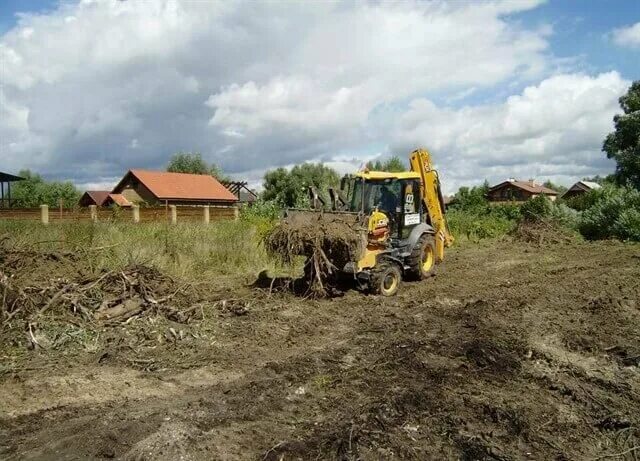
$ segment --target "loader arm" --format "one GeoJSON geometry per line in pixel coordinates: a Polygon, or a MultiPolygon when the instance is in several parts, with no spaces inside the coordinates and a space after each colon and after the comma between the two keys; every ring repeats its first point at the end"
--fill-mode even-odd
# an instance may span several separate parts
{"type": "Polygon", "coordinates": [[[421,179],[422,199],[423,204],[429,215],[430,222],[436,233],[435,239],[436,249],[436,257],[438,261],[442,261],[444,257],[444,248],[452,245],[454,239],[449,230],[445,215],[445,210],[444,203],[437,171],[433,167],[430,155],[425,149],[419,149],[412,152],[410,159],[411,170],[418,173],[421,179]]]}

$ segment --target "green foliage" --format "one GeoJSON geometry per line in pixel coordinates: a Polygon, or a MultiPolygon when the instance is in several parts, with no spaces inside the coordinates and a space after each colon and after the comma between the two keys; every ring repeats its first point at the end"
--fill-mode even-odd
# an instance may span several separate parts
{"type": "Polygon", "coordinates": [[[64,207],[73,207],[77,205],[81,194],[71,182],[64,182],[56,181],[46,182],[40,175],[27,170],[19,171],[19,175],[26,180],[13,183],[11,188],[12,198],[15,202],[16,207],[33,208],[43,204],[53,207],[59,206],[61,199],[64,207]]]}
{"type": "Polygon", "coordinates": [[[523,219],[529,221],[539,221],[549,218],[552,212],[553,204],[545,195],[540,195],[529,200],[522,204],[520,209],[523,219]]]}
{"type": "Polygon", "coordinates": [[[240,214],[241,219],[245,219],[249,220],[256,219],[264,219],[277,220],[280,216],[282,212],[282,207],[278,205],[278,203],[274,201],[267,201],[263,199],[259,199],[250,205],[246,205],[241,209],[240,214]]]}
{"type": "Polygon", "coordinates": [[[514,221],[518,221],[521,217],[521,208],[519,204],[511,203],[499,203],[501,204],[491,205],[490,208],[490,213],[495,216],[509,220],[514,221]]]}
{"type": "Polygon", "coordinates": [[[465,237],[471,240],[476,240],[499,237],[508,233],[515,227],[517,221],[520,217],[520,206],[512,203],[491,204],[486,197],[490,187],[486,179],[482,185],[471,187],[461,187],[456,194],[447,214],[448,224],[455,237],[465,237]]]}
{"type": "Polygon", "coordinates": [[[455,195],[451,208],[461,210],[479,212],[487,211],[490,205],[486,197],[490,187],[488,182],[486,179],[482,186],[475,186],[471,188],[462,186],[455,195]]]}
{"type": "Polygon", "coordinates": [[[599,199],[601,190],[590,190],[585,193],[566,199],[562,200],[567,206],[575,210],[579,211],[583,211],[593,206],[599,199]]]}
{"type": "Polygon", "coordinates": [[[557,192],[561,195],[568,190],[568,188],[559,184],[556,184],[549,180],[542,184],[543,186],[556,191],[557,192]]]}
{"type": "Polygon", "coordinates": [[[599,239],[614,238],[626,240],[640,241],[640,191],[631,187],[622,187],[606,186],[599,190],[592,192],[594,201],[593,205],[583,211],[577,228],[586,239],[599,239]]]}
{"type": "Polygon", "coordinates": [[[520,206],[520,213],[523,220],[531,222],[536,222],[541,221],[550,222],[556,225],[576,229],[579,218],[579,213],[565,204],[552,201],[545,196],[541,195],[527,201],[520,206]]]}
{"type": "Polygon", "coordinates": [[[640,80],[634,82],[626,94],[619,98],[619,103],[624,113],[613,116],[615,131],[607,136],[603,144],[603,149],[607,154],[607,158],[613,158],[617,163],[615,175],[618,184],[623,185],[628,184],[640,190],[640,80]]]}
{"type": "Polygon", "coordinates": [[[399,172],[408,171],[402,159],[398,156],[394,156],[384,161],[378,160],[374,162],[368,162],[366,166],[369,170],[374,171],[399,172]]]}
{"type": "Polygon", "coordinates": [[[211,175],[221,181],[227,180],[222,171],[215,163],[209,164],[203,159],[201,154],[196,152],[192,153],[185,152],[181,152],[173,155],[167,167],[167,172],[185,173],[207,175],[211,175]]]}
{"type": "Polygon", "coordinates": [[[282,208],[276,201],[266,201],[262,199],[259,199],[250,206],[246,205],[240,210],[240,217],[241,221],[245,222],[255,227],[256,231],[260,238],[266,236],[269,231],[273,229],[282,212],[282,208]]]}
{"type": "Polygon", "coordinates": [[[456,238],[464,237],[470,240],[476,241],[481,239],[494,238],[504,235],[511,231],[515,226],[515,221],[493,213],[481,214],[471,213],[467,211],[454,209],[447,212],[447,219],[450,230],[456,238]]]}
{"type": "Polygon", "coordinates": [[[303,164],[294,166],[290,171],[285,168],[279,168],[266,172],[264,179],[264,190],[262,196],[263,200],[267,202],[274,202],[283,207],[302,207],[308,204],[308,187],[313,185],[325,199],[328,204],[328,197],[326,191],[328,187],[337,187],[339,184],[339,177],[336,171],[322,164],[305,163],[303,164]]]}

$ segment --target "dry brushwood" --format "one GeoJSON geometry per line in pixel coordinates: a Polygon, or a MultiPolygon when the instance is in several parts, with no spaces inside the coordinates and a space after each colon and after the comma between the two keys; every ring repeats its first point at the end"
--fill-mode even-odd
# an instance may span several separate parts
{"type": "Polygon", "coordinates": [[[170,306],[171,301],[181,292],[187,288],[189,284],[176,285],[170,278],[149,267],[137,265],[118,271],[109,271],[96,278],[86,278],[82,280],[70,280],[62,278],[50,279],[45,286],[27,286],[20,289],[11,284],[10,279],[0,271],[0,295],[2,303],[2,320],[4,324],[18,315],[31,322],[44,315],[79,315],[88,322],[98,321],[107,324],[112,324],[126,321],[148,310],[161,314],[174,321],[184,323],[190,320],[197,313],[195,309],[180,310],[170,306]]]}
{"type": "Polygon", "coordinates": [[[570,243],[575,241],[575,236],[560,226],[550,221],[541,220],[535,221],[530,221],[524,220],[513,230],[512,235],[516,240],[540,246],[549,244],[570,243]]]}
{"type": "Polygon", "coordinates": [[[320,293],[325,292],[325,280],[343,268],[347,262],[359,259],[366,244],[366,232],[357,215],[333,213],[309,212],[297,212],[288,216],[283,220],[265,237],[264,244],[268,253],[285,264],[292,264],[297,256],[306,257],[305,274],[313,291],[320,293]]]}

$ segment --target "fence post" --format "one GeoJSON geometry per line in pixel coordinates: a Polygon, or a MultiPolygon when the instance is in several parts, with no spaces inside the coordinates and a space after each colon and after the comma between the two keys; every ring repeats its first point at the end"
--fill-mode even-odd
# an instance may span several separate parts
{"type": "Polygon", "coordinates": [[[46,225],[49,223],[49,214],[48,205],[40,205],[41,213],[41,222],[46,225]]]}
{"type": "Polygon", "coordinates": [[[205,205],[204,207],[203,205],[203,220],[205,225],[210,223],[210,209],[209,205],[205,205]]]}
{"type": "Polygon", "coordinates": [[[97,205],[89,205],[89,208],[91,221],[96,222],[98,221],[97,205]]]}
{"type": "Polygon", "coordinates": [[[140,221],[140,212],[139,205],[134,204],[134,205],[131,206],[132,211],[133,221],[135,223],[139,223],[140,221]]]}
{"type": "Polygon", "coordinates": [[[177,222],[177,209],[176,205],[169,205],[171,220],[171,224],[176,224],[177,222]]]}
{"type": "Polygon", "coordinates": [[[239,218],[239,208],[236,204],[236,206],[234,206],[234,219],[236,222],[239,218]]]}

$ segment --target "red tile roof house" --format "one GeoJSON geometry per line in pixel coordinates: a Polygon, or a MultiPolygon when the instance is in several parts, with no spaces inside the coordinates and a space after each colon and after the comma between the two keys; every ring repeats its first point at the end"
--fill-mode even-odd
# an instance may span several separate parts
{"type": "Polygon", "coordinates": [[[509,201],[522,202],[541,195],[547,196],[550,200],[555,201],[558,195],[557,191],[551,189],[531,181],[519,181],[511,179],[494,186],[490,188],[487,195],[488,200],[492,202],[500,202],[509,201]]]}
{"type": "Polygon", "coordinates": [[[127,172],[123,178],[115,187],[112,192],[116,194],[120,194],[128,201],[135,204],[144,203],[152,205],[161,205],[167,203],[171,205],[202,205],[231,206],[237,204],[238,198],[213,177],[209,175],[202,175],[151,171],[134,169],[127,172]]]}

